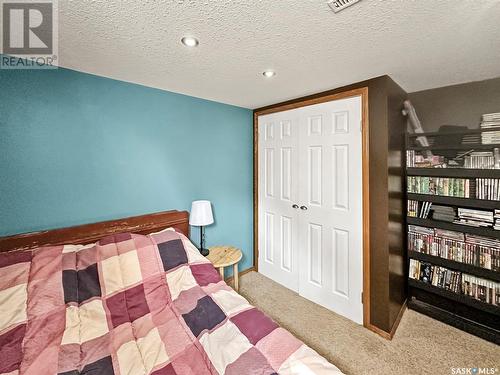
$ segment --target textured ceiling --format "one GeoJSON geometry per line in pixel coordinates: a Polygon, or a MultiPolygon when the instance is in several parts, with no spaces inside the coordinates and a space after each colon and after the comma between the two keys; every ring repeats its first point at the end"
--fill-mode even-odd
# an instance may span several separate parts
{"type": "Polygon", "coordinates": [[[154,1],[136,0],[59,0],[59,65],[68,68],[249,108],[254,108],[340,86],[384,74],[390,74],[407,92],[500,76],[500,0],[467,1],[459,0],[363,0],[335,15],[323,0],[207,0],[203,1],[161,0],[154,1]],[[200,46],[189,50],[180,43],[181,37],[189,34],[199,38],[200,46]],[[277,76],[266,80],[261,73],[268,68],[276,69],[277,76]]]}

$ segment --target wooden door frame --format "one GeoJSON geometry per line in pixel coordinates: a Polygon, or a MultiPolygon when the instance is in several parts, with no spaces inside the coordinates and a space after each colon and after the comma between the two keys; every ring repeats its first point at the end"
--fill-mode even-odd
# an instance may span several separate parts
{"type": "Polygon", "coordinates": [[[363,307],[363,325],[371,329],[370,318],[370,226],[369,205],[370,201],[369,190],[369,118],[368,95],[368,87],[361,87],[356,89],[304,98],[296,101],[273,105],[260,109],[254,110],[253,125],[253,194],[254,202],[253,206],[254,224],[254,228],[253,269],[258,272],[258,259],[259,255],[258,246],[258,158],[258,117],[264,115],[312,105],[356,96],[360,96],[362,101],[362,190],[363,202],[362,206],[363,226],[363,289],[362,293],[363,307]]]}

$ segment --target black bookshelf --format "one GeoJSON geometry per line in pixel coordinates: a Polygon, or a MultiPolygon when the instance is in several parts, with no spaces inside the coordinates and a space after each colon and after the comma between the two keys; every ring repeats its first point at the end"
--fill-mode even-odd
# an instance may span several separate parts
{"type": "MultiPolygon", "coordinates": [[[[442,288],[417,280],[408,277],[408,307],[453,326],[493,342],[500,344],[500,306],[480,301],[466,295],[442,288]]],[[[471,179],[471,198],[463,198],[426,194],[407,193],[407,200],[426,202],[449,206],[489,210],[500,209],[500,201],[475,199],[474,178],[500,178],[500,169],[438,168],[406,167],[406,176],[418,176],[471,179]]],[[[423,151],[428,150],[433,151],[438,156],[442,150],[448,152],[444,154],[457,154],[461,151],[478,150],[487,150],[491,151],[495,148],[500,148],[500,144],[481,144],[481,134],[493,130],[487,129],[468,129],[444,133],[432,132],[417,134],[407,134],[407,150],[423,151]],[[447,145],[443,145],[443,137],[448,135],[463,135],[462,142],[447,145]],[[417,137],[428,136],[429,146],[425,147],[419,146],[416,142],[417,137]]],[[[495,282],[500,282],[500,272],[495,271],[464,263],[407,249],[407,272],[411,259],[413,259],[495,282]]],[[[485,227],[477,227],[435,220],[428,218],[406,217],[407,224],[471,234],[500,240],[500,231],[485,227]]]]}

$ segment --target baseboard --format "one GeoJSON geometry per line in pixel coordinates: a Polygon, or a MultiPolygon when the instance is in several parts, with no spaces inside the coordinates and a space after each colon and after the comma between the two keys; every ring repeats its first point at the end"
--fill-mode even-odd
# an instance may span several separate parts
{"type": "MultiPolygon", "coordinates": [[[[255,269],[253,266],[251,267],[241,271],[239,271],[239,277],[243,276],[243,275],[252,271],[255,271],[255,269]]],[[[234,282],[233,281],[233,276],[228,276],[230,277],[225,278],[225,282],[228,283],[234,282]]]]}
{"type": "Polygon", "coordinates": [[[388,340],[390,340],[392,339],[391,334],[369,323],[365,325],[365,329],[366,328],[384,338],[388,340]]]}
{"type": "Polygon", "coordinates": [[[390,334],[391,340],[394,335],[399,325],[401,320],[404,313],[407,308],[407,300],[406,298],[403,304],[393,325],[391,330],[390,334]]]}
{"type": "Polygon", "coordinates": [[[398,327],[404,313],[407,307],[407,301],[406,299],[401,307],[399,312],[391,328],[390,332],[387,332],[369,323],[365,327],[381,336],[382,337],[388,340],[392,340],[393,337],[398,327]]]}

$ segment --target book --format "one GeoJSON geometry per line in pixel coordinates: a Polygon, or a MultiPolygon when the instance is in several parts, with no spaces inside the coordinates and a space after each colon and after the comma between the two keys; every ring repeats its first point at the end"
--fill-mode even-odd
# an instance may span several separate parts
{"type": "Polygon", "coordinates": [[[464,198],[469,197],[469,184],[467,183],[468,179],[458,178],[428,177],[426,176],[408,176],[407,183],[407,190],[409,193],[426,194],[446,196],[459,197],[464,198]]]}
{"type": "Polygon", "coordinates": [[[475,178],[476,192],[476,199],[493,200],[500,200],[500,183],[499,179],[493,178],[475,178]]]}
{"type": "Polygon", "coordinates": [[[416,153],[415,150],[407,150],[406,156],[407,160],[407,167],[431,168],[442,167],[446,165],[446,159],[442,156],[436,155],[428,156],[424,156],[416,153]]]}
{"type": "Polygon", "coordinates": [[[432,205],[432,203],[430,202],[423,202],[412,200],[408,200],[407,203],[407,216],[410,217],[427,218],[432,205]]]}
{"type": "Polygon", "coordinates": [[[408,235],[408,250],[422,253],[472,265],[478,267],[500,272],[500,241],[481,236],[471,235],[464,235],[463,233],[410,225],[408,235]]]}
{"type": "MultiPolygon", "coordinates": [[[[495,148],[491,151],[474,151],[474,147],[471,143],[471,150],[468,151],[449,160],[443,156],[438,155],[426,156],[417,154],[415,150],[407,150],[406,157],[406,163],[407,167],[418,168],[455,168],[478,169],[500,169],[500,148],[495,148]]],[[[483,141],[487,139],[489,143],[500,143],[500,138],[490,138],[488,133],[482,133],[483,141]]]]}
{"type": "Polygon", "coordinates": [[[481,138],[482,144],[491,144],[500,143],[500,113],[489,113],[487,114],[483,114],[481,119],[480,128],[486,130],[492,130],[485,132],[481,133],[481,138]]]}
{"type": "Polygon", "coordinates": [[[483,169],[495,169],[496,167],[495,159],[495,155],[493,151],[482,151],[480,152],[472,152],[465,156],[464,157],[464,168],[483,169]]]}
{"type": "Polygon", "coordinates": [[[455,208],[448,206],[436,205],[432,206],[433,215],[432,213],[432,219],[440,221],[450,222],[454,222],[456,218],[455,208]]]}
{"type": "Polygon", "coordinates": [[[478,277],[457,271],[451,270],[445,267],[433,265],[427,262],[422,262],[414,259],[410,259],[409,268],[409,278],[423,282],[444,289],[451,291],[455,293],[467,296],[485,303],[497,306],[500,306],[500,283],[490,280],[478,277]]]}
{"type": "Polygon", "coordinates": [[[493,227],[494,221],[494,212],[492,211],[474,209],[464,208],[458,208],[458,217],[455,223],[472,226],[479,227],[493,227]]]}
{"type": "Polygon", "coordinates": [[[428,263],[424,263],[422,262],[420,267],[420,271],[419,280],[427,283],[431,283],[433,267],[432,264],[428,263]]]}

